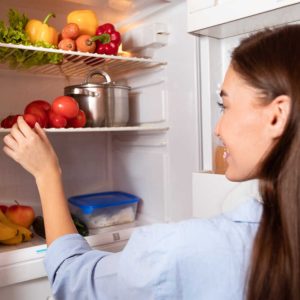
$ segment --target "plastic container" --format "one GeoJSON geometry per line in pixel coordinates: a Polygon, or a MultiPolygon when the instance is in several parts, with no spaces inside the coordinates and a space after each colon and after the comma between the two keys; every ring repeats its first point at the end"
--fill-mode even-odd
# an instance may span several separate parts
{"type": "Polygon", "coordinates": [[[135,221],[137,206],[139,198],[134,195],[122,192],[114,191],[112,192],[108,192],[89,194],[74,196],[68,199],[71,211],[71,212],[84,221],[89,228],[99,228],[131,222],[135,221]]]}

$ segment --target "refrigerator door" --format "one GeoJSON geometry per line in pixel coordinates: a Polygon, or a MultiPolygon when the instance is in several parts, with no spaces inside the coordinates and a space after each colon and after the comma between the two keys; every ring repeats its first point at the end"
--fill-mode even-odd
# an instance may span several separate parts
{"type": "Polygon", "coordinates": [[[250,1],[228,0],[224,1],[215,1],[214,6],[200,7],[200,2],[188,1],[189,8],[188,15],[188,31],[200,37],[199,54],[200,59],[198,79],[200,83],[199,87],[201,119],[201,162],[200,173],[193,173],[193,215],[197,217],[211,217],[236,205],[249,194],[259,198],[256,186],[256,192],[249,192],[248,188],[244,190],[244,183],[240,184],[229,182],[223,175],[211,174],[216,172],[216,164],[215,160],[216,150],[220,145],[219,141],[214,135],[214,128],[220,114],[217,104],[219,100],[219,92],[225,73],[230,62],[231,51],[239,42],[242,38],[254,31],[270,26],[299,22],[300,2],[296,1],[250,1]],[[238,193],[230,193],[237,187],[238,193]]]}
{"type": "Polygon", "coordinates": [[[200,1],[188,0],[187,2],[189,11],[188,16],[188,30],[190,33],[204,35],[212,37],[221,38],[228,37],[257,30],[264,27],[268,27],[293,22],[299,19],[300,5],[299,0],[267,0],[263,1],[259,0],[250,1],[232,0],[222,0],[214,1],[206,0],[200,1]]]}
{"type": "Polygon", "coordinates": [[[240,204],[250,198],[260,199],[258,191],[258,180],[251,180],[243,182],[232,182],[226,179],[224,175],[204,173],[193,173],[193,216],[201,218],[210,218],[225,212],[232,210],[240,204]]]}

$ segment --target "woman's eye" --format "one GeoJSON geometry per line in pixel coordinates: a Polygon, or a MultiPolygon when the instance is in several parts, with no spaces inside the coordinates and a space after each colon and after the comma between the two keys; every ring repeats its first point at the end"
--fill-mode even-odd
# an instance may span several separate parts
{"type": "Polygon", "coordinates": [[[225,108],[224,104],[220,102],[217,102],[217,104],[219,107],[222,113],[223,111],[224,113],[225,108]]]}

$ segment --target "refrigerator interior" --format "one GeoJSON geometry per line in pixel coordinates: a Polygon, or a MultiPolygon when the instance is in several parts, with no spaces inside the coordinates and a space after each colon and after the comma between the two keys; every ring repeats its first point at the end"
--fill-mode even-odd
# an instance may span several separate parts
{"type": "MultiPolygon", "coordinates": [[[[128,127],[116,128],[97,128],[82,130],[47,130],[48,135],[58,155],[63,173],[63,180],[66,196],[112,190],[119,190],[134,194],[141,198],[136,222],[103,229],[99,235],[94,232],[87,239],[93,247],[109,245],[127,240],[134,227],[149,223],[175,221],[192,216],[192,172],[199,169],[199,143],[197,97],[197,87],[195,75],[197,62],[196,48],[198,38],[188,34],[185,27],[186,17],[186,6],[184,1],[117,1],[81,1],[73,0],[57,1],[42,1],[44,2],[12,0],[0,2],[0,19],[5,20],[9,8],[15,8],[32,18],[43,19],[48,12],[54,9],[57,16],[50,23],[60,30],[63,26],[68,12],[75,9],[95,9],[101,23],[112,22],[124,34],[135,28],[163,24],[167,31],[163,33],[167,41],[165,46],[133,50],[136,56],[142,56],[146,53],[147,57],[136,61],[125,53],[123,59],[117,60],[111,59],[109,64],[104,63],[100,66],[68,67],[67,71],[72,71],[65,76],[52,68],[38,68],[33,71],[27,70],[10,70],[6,64],[0,64],[0,77],[1,103],[0,119],[10,114],[22,113],[26,104],[35,99],[44,99],[50,102],[56,97],[63,94],[63,88],[68,85],[82,83],[87,72],[93,68],[102,68],[109,73],[114,81],[130,86],[130,119],[128,127]]],[[[0,203],[12,204],[16,200],[21,204],[33,206],[37,215],[41,214],[38,194],[33,177],[0,151],[1,174],[0,189],[0,203]]],[[[36,237],[31,241],[15,246],[0,246],[0,263],[3,272],[9,266],[26,261],[39,260],[45,255],[45,240],[36,237]]],[[[8,129],[0,129],[0,140],[8,133],[8,129]]],[[[134,34],[129,33],[129,38],[134,39],[134,34]]]]}

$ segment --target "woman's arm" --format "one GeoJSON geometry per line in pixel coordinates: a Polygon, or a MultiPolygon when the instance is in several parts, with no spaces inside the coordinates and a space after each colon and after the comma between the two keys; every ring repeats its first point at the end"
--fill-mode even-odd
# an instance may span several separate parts
{"type": "Polygon", "coordinates": [[[47,244],[49,245],[57,238],[66,234],[78,233],[73,222],[68,208],[68,204],[63,189],[61,177],[61,171],[57,157],[43,129],[36,123],[34,130],[29,127],[22,117],[18,117],[17,123],[12,128],[10,133],[4,137],[4,141],[5,145],[3,149],[6,154],[20,164],[26,170],[34,176],[36,181],[41,201],[44,218],[47,244]]]}

